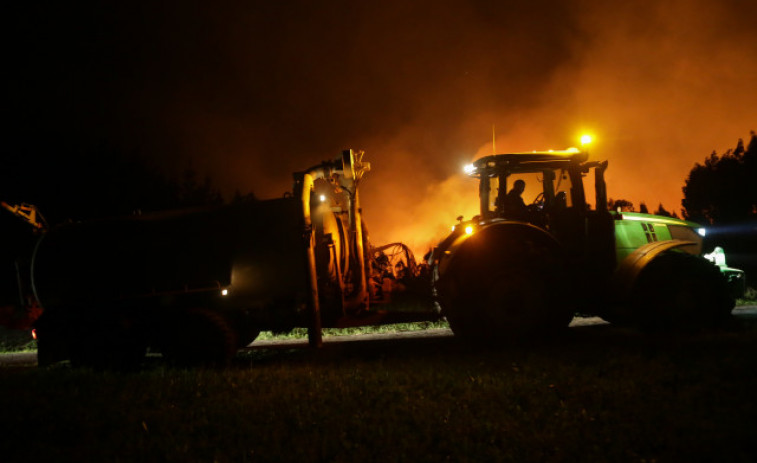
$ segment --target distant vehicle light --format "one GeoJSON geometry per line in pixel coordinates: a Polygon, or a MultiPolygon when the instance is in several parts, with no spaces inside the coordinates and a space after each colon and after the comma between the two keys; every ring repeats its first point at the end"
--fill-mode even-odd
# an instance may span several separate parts
{"type": "Polygon", "coordinates": [[[474,172],[475,171],[475,167],[474,164],[470,163],[472,164],[466,164],[463,168],[463,169],[466,174],[470,174],[474,172]]]}
{"type": "Polygon", "coordinates": [[[698,227],[697,232],[700,236],[705,237],[706,235],[706,229],[704,228],[699,228],[698,227]]]}
{"type": "Polygon", "coordinates": [[[469,225],[465,227],[465,233],[468,235],[472,234],[473,232],[474,231],[472,226],[469,225]]]}
{"type": "Polygon", "coordinates": [[[319,197],[320,202],[325,202],[326,200],[326,195],[321,194],[319,197]]]}
{"type": "Polygon", "coordinates": [[[221,295],[223,296],[227,296],[228,294],[228,289],[224,289],[221,291],[221,295]]]}
{"type": "Polygon", "coordinates": [[[31,333],[33,340],[37,340],[37,334],[36,329],[32,329],[31,332],[31,333]]]}

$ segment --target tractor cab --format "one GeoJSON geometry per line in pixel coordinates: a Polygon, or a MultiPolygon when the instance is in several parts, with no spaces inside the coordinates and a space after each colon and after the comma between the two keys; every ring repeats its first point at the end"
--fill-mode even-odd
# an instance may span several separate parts
{"type": "MultiPolygon", "coordinates": [[[[482,218],[489,219],[496,217],[513,220],[523,220],[548,229],[552,228],[549,218],[571,208],[582,214],[588,208],[581,178],[592,168],[599,167],[603,173],[607,163],[587,163],[588,154],[574,149],[558,151],[539,151],[493,155],[484,157],[467,166],[465,170],[468,175],[479,179],[480,210],[482,218]],[[522,198],[527,210],[525,214],[513,207],[513,189],[517,189],[519,184],[525,183],[525,188],[522,192],[522,198]]],[[[605,196],[603,178],[601,184],[601,191],[597,192],[598,209],[606,209],[606,202],[600,196],[605,196]]]]}
{"type": "Polygon", "coordinates": [[[589,255],[593,266],[599,265],[604,268],[614,265],[614,248],[612,220],[607,210],[606,187],[604,178],[607,162],[588,162],[588,152],[573,149],[563,150],[537,151],[486,156],[467,166],[465,170],[468,175],[479,179],[480,214],[483,221],[495,221],[504,220],[525,222],[545,230],[564,246],[568,254],[583,260],[589,255]],[[591,173],[594,177],[595,188],[593,193],[595,206],[590,205],[583,186],[583,178],[591,173]],[[516,198],[519,190],[522,190],[520,203],[516,198]]]}
{"type": "Polygon", "coordinates": [[[726,318],[732,307],[724,280],[715,267],[697,254],[697,241],[691,239],[692,227],[686,222],[641,214],[618,214],[608,211],[604,174],[608,162],[589,161],[587,152],[570,149],[563,151],[540,151],[494,155],[481,158],[464,168],[468,175],[479,179],[480,215],[453,228],[451,234],[435,248],[429,260],[433,273],[435,296],[454,333],[473,340],[511,339],[566,327],[575,312],[600,316],[611,322],[633,323],[641,327],[690,326],[715,326],[726,318]],[[595,182],[593,191],[584,191],[584,180],[591,181],[595,182]]]}

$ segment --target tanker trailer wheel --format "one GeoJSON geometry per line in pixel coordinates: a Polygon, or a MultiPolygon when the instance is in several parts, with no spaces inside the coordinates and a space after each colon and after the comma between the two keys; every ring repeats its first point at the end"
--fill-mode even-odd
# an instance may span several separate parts
{"type": "Polygon", "coordinates": [[[78,367],[87,367],[99,369],[131,370],[139,366],[146,354],[146,341],[137,321],[136,317],[117,311],[106,311],[91,309],[73,310],[69,325],[69,356],[72,365],[78,367]]]}
{"type": "Polygon", "coordinates": [[[573,316],[574,309],[565,296],[561,267],[557,264],[556,259],[549,259],[540,265],[519,260],[511,261],[482,263],[477,269],[459,267],[440,288],[444,313],[455,335],[464,340],[477,343],[492,344],[530,339],[552,334],[568,325],[573,316]]]}
{"type": "Polygon", "coordinates": [[[717,267],[704,259],[694,255],[678,252],[670,252],[662,255],[651,262],[640,274],[632,296],[632,309],[637,323],[644,331],[653,332],[677,330],[696,330],[721,327],[730,317],[735,302],[728,289],[727,283],[717,267]]]}
{"type": "Polygon", "coordinates": [[[236,341],[236,348],[241,349],[248,346],[257,339],[261,332],[256,321],[252,319],[249,313],[245,312],[237,311],[228,314],[224,319],[227,325],[233,330],[236,341]]]}
{"type": "Polygon", "coordinates": [[[68,323],[66,317],[54,310],[47,309],[34,324],[37,337],[37,354],[38,364],[41,368],[69,358],[69,348],[68,323]]]}
{"type": "Polygon", "coordinates": [[[205,366],[221,366],[227,364],[236,353],[238,346],[237,335],[223,316],[216,312],[205,309],[196,308],[175,314],[166,321],[163,330],[162,353],[170,364],[180,367],[205,366]]]}

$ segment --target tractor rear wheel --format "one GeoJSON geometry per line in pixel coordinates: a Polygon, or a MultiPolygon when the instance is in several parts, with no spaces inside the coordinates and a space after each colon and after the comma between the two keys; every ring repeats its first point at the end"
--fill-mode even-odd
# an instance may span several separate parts
{"type": "Polygon", "coordinates": [[[489,344],[516,342],[552,334],[568,325],[573,316],[573,307],[565,301],[558,301],[556,295],[563,293],[559,288],[560,280],[557,276],[556,269],[548,266],[518,265],[503,265],[499,262],[495,267],[484,265],[478,271],[464,272],[454,275],[442,287],[442,304],[444,313],[455,335],[467,341],[489,344]]]}
{"type": "Polygon", "coordinates": [[[69,358],[69,340],[67,319],[57,311],[48,308],[35,323],[35,327],[37,338],[37,357],[39,366],[47,366],[69,358]]]}

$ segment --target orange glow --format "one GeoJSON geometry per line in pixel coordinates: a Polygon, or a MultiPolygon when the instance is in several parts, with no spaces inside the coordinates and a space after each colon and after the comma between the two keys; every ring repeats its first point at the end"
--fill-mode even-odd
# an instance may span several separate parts
{"type": "MultiPolygon", "coordinates": [[[[203,135],[183,142],[195,151],[199,169],[208,164],[212,175],[229,188],[252,189],[262,198],[278,197],[290,182],[290,173],[313,163],[312,152],[331,156],[341,148],[365,149],[374,167],[361,184],[360,200],[371,240],[376,245],[402,240],[420,255],[448,234],[460,215],[467,220],[478,214],[477,182],[460,171],[465,164],[494,152],[524,151],[581,146],[581,134],[592,134],[591,161],[609,160],[606,176],[608,197],[646,203],[652,210],[660,203],[680,215],[683,182],[696,161],[701,163],[714,150],[721,154],[756,128],[754,115],[757,99],[754,84],[757,30],[727,2],[664,2],[643,10],[630,3],[620,3],[587,1],[580,15],[570,16],[570,28],[545,27],[542,33],[560,47],[542,46],[538,37],[523,33],[532,26],[494,6],[486,11],[503,21],[511,17],[516,28],[501,27],[497,21],[477,22],[478,10],[464,5],[441,9],[435,21],[420,21],[428,41],[419,41],[402,34],[415,28],[394,28],[400,17],[365,8],[365,26],[351,39],[351,57],[371,56],[363,70],[373,78],[352,80],[335,106],[318,95],[332,95],[330,71],[317,75],[312,88],[287,90],[282,107],[318,108],[316,119],[306,110],[294,125],[308,130],[302,137],[282,137],[263,126],[251,130],[244,118],[221,112],[180,113],[188,127],[182,133],[203,135]],[[456,47],[423,47],[436,43],[454,27],[467,30],[466,24],[477,24],[477,34],[459,34],[456,47]],[[276,169],[269,168],[269,159],[248,154],[277,152],[285,142],[287,152],[306,154],[283,158],[276,169]],[[234,169],[204,154],[209,152],[232,152],[234,169]],[[350,114],[352,108],[365,108],[373,118],[367,122],[350,114]],[[506,46],[493,56],[487,43],[495,36],[506,46]],[[401,60],[385,46],[386,39],[408,55],[401,60]],[[390,23],[397,33],[383,35],[390,23]],[[461,65],[437,67],[437,63],[457,63],[461,65]],[[402,79],[395,70],[402,65],[402,79]]],[[[334,69],[322,64],[333,56],[325,53],[302,64],[318,63],[317,70],[334,69]]],[[[594,180],[587,177],[584,186],[591,202],[594,180]]],[[[277,125],[291,127],[289,116],[277,115],[277,125]]],[[[566,16],[556,13],[557,26],[566,16]]],[[[527,189],[526,200],[534,194],[527,189]]]]}

